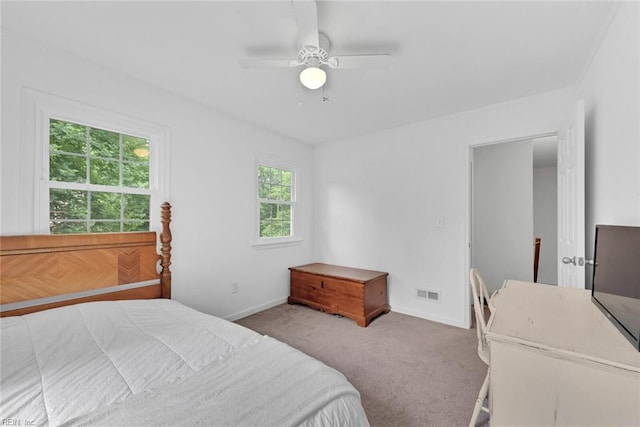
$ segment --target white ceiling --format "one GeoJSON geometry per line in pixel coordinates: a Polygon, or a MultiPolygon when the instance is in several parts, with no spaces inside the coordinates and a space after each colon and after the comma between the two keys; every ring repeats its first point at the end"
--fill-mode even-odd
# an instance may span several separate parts
{"type": "Polygon", "coordinates": [[[535,2],[322,1],[318,2],[319,27],[332,41],[330,55],[390,52],[392,61],[386,69],[329,70],[326,92],[301,89],[295,69],[241,69],[239,58],[294,58],[297,52],[297,31],[290,0],[161,2],[150,1],[124,2],[6,2],[1,3],[3,29],[97,62],[147,82],[305,142],[314,143],[337,140],[569,86],[575,85],[613,10],[615,2],[571,1],[535,2]],[[323,103],[323,95],[331,100],[323,103]]]}

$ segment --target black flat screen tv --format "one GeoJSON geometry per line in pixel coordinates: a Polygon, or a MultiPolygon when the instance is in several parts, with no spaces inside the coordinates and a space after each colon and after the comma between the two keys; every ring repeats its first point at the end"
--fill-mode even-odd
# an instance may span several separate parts
{"type": "Polygon", "coordinates": [[[640,227],[605,225],[596,225],[592,295],[592,300],[595,304],[631,343],[640,352],[640,227]]]}

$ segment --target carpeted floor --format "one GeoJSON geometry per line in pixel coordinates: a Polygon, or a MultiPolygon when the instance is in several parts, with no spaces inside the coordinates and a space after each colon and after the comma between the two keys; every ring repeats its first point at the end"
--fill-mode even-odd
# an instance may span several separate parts
{"type": "MultiPolygon", "coordinates": [[[[278,339],[310,355],[343,373],[360,392],[364,408],[372,426],[467,426],[479,390],[488,368],[479,358],[477,352],[477,337],[474,329],[467,330],[393,312],[384,315],[376,319],[366,328],[359,327],[353,320],[328,314],[298,305],[283,304],[236,321],[237,323],[261,333],[278,339]]],[[[487,416],[482,412],[477,425],[487,425],[487,416]]]]}

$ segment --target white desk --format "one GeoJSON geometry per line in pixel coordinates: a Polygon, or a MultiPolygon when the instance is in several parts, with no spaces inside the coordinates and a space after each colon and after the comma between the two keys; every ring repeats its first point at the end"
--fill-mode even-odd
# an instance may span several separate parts
{"type": "Polygon", "coordinates": [[[506,281],[504,287],[493,296],[492,301],[495,311],[489,321],[487,334],[491,355],[490,397],[491,425],[525,425],[548,426],[558,425],[595,426],[640,426],[640,355],[590,300],[590,291],[514,281],[506,281]]]}

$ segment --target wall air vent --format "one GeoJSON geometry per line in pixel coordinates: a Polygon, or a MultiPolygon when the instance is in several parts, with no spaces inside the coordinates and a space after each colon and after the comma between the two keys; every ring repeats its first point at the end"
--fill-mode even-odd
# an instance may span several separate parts
{"type": "Polygon", "coordinates": [[[416,289],[416,298],[421,299],[427,300],[433,302],[440,302],[440,292],[438,291],[423,289],[416,289]]]}

